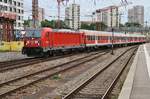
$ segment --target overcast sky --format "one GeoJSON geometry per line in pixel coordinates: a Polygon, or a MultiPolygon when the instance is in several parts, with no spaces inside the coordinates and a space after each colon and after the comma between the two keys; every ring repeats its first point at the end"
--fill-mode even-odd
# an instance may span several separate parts
{"type": "MultiPolygon", "coordinates": [[[[89,15],[96,9],[98,9],[112,5],[120,5],[120,0],[95,0],[96,1],[96,5],[94,4],[94,0],[79,0],[75,0],[77,4],[80,4],[81,8],[81,20],[91,20],[90,16],[88,19],[88,17],[84,17],[85,15],[89,15]]],[[[126,8],[125,7],[121,8],[120,7],[121,13],[125,14],[122,16],[122,20],[123,22],[127,21],[127,9],[132,7],[134,5],[143,5],[145,8],[145,21],[149,21],[150,23],[150,0],[129,0],[127,1],[132,2],[134,3],[126,8]]],[[[45,10],[45,17],[48,19],[53,19],[47,16],[57,16],[57,3],[56,1],[58,0],[39,0],[39,6],[44,8],[45,10]]],[[[29,17],[30,16],[31,18],[32,0],[24,0],[25,4],[24,3],[25,13],[25,19],[29,17]]],[[[64,9],[65,9],[66,6],[65,5],[61,5],[61,16],[64,17],[65,13],[64,9]]],[[[68,2],[67,6],[73,2],[73,0],[69,0],[69,4],[68,2]]]]}

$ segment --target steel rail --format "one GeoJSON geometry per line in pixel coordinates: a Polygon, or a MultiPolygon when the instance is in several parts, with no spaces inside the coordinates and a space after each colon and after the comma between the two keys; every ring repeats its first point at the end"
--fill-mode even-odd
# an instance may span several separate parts
{"type": "Polygon", "coordinates": [[[117,75],[109,87],[105,93],[102,97],[101,99],[108,99],[109,96],[113,89],[117,83],[117,82],[122,74],[129,63],[135,54],[135,53],[137,49],[136,48],[132,54],[131,54],[129,59],[125,62],[125,64],[122,69],[117,75]]]}
{"type": "Polygon", "coordinates": [[[98,72],[94,74],[88,79],[81,84],[69,93],[63,97],[61,98],[64,99],[72,99],[76,93],[77,93],[87,85],[92,81],[100,74],[106,70],[108,68],[119,59],[125,54],[129,51],[134,48],[137,48],[135,46],[131,48],[130,48],[124,52],[116,58],[105,67],[101,70],[98,72]]]}
{"type": "Polygon", "coordinates": [[[3,97],[9,94],[21,89],[29,86],[36,83],[48,78],[53,76],[62,72],[64,72],[68,70],[83,64],[90,61],[94,60],[94,59],[102,56],[103,55],[107,54],[109,52],[108,51],[99,53],[101,55],[98,55],[98,53],[95,53],[96,56],[92,57],[94,54],[92,56],[90,55],[77,59],[69,62],[67,62],[63,64],[53,67],[40,71],[39,71],[35,73],[31,74],[18,78],[17,78],[13,80],[8,81],[0,84],[0,87],[4,86],[2,85],[6,86],[4,85],[10,85],[8,84],[13,83],[19,80],[32,76],[45,72],[51,70],[56,69],[57,71],[53,73],[45,76],[46,77],[42,77],[36,80],[32,81],[31,82],[26,84],[13,89],[14,90],[9,90],[8,92],[4,93],[0,93],[0,97],[3,97]],[[61,70],[58,69],[58,71],[57,68],[64,67],[69,64],[73,62],[79,61],[82,59],[89,58],[91,56],[92,58],[85,60],[81,61],[82,62],[79,62],[76,64],[72,66],[70,66],[61,70]]]}
{"type": "MultiPolygon", "coordinates": [[[[58,56],[56,56],[48,58],[30,58],[18,60],[12,61],[8,61],[8,63],[6,62],[1,62],[0,65],[0,72],[4,72],[10,70],[16,69],[29,66],[32,65],[37,64],[42,62],[51,61],[58,59],[69,57],[74,56],[72,55],[77,55],[73,53],[74,54],[69,54],[58,56]]],[[[89,52],[92,53],[94,52],[89,52]]],[[[79,54],[81,53],[76,53],[79,54]]]]}

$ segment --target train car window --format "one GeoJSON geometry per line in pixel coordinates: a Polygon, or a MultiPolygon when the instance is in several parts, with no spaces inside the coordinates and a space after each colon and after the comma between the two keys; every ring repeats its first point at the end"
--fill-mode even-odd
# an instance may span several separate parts
{"type": "Polygon", "coordinates": [[[90,36],[90,40],[92,40],[92,36],[90,36]]]}
{"type": "Polygon", "coordinates": [[[88,36],[88,40],[91,40],[91,38],[92,37],[88,36]]]}
{"type": "Polygon", "coordinates": [[[100,40],[100,36],[98,36],[98,40],[100,40]]]}
{"type": "Polygon", "coordinates": [[[87,39],[90,40],[90,36],[87,36],[87,39]]]}
{"type": "Polygon", "coordinates": [[[91,40],[93,40],[93,36],[91,36],[91,40]]]}
{"type": "Polygon", "coordinates": [[[93,40],[95,40],[95,36],[92,36],[93,40]]]}
{"type": "Polygon", "coordinates": [[[105,40],[105,36],[103,36],[103,40],[105,40]]]}
{"type": "Polygon", "coordinates": [[[101,40],[104,40],[103,36],[102,35],[101,40]]]}

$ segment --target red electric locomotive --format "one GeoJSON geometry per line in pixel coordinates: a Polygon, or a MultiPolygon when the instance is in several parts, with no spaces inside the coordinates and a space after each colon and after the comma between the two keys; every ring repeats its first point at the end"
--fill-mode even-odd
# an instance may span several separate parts
{"type": "Polygon", "coordinates": [[[74,32],[63,30],[54,30],[50,28],[41,28],[43,29],[35,30],[26,30],[26,34],[24,42],[24,46],[22,52],[22,53],[27,55],[28,56],[33,56],[40,55],[40,56],[52,54],[55,51],[71,50],[74,49],[83,49],[85,46],[85,40],[84,33],[82,32],[74,32]]]}
{"type": "MultiPolygon", "coordinates": [[[[24,42],[24,46],[22,52],[22,53],[27,55],[28,56],[41,56],[54,54],[52,53],[56,51],[72,50],[76,49],[81,50],[91,48],[95,48],[103,46],[111,46],[112,42],[111,37],[112,39],[112,34],[111,32],[97,31],[82,30],[78,31],[64,30],[57,30],[49,28],[44,28],[40,29],[36,29],[26,30],[25,33],[26,34],[24,42]]],[[[128,44],[141,43],[145,42],[146,39],[144,35],[134,34],[116,33],[114,33],[114,39],[113,41],[114,45],[123,45],[128,44]]]]}

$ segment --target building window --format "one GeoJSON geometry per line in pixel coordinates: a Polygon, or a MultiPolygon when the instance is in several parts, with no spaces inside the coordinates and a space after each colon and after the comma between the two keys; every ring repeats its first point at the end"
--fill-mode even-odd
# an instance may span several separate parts
{"type": "Polygon", "coordinates": [[[14,8],[14,12],[16,12],[16,8],[14,8]]]}
{"type": "Polygon", "coordinates": [[[18,16],[18,20],[21,20],[21,18],[22,17],[18,16]]]}
{"type": "Polygon", "coordinates": [[[22,9],[21,11],[22,15],[24,12],[22,9]]]}
{"type": "Polygon", "coordinates": [[[18,13],[21,13],[20,9],[18,9],[18,13]]]}
{"type": "Polygon", "coordinates": [[[21,23],[18,23],[18,27],[21,27],[21,23]]]}
{"type": "Polygon", "coordinates": [[[7,0],[4,0],[4,3],[7,3],[7,0]]]}
{"type": "Polygon", "coordinates": [[[16,1],[14,1],[14,5],[16,6],[16,1]]]}
{"type": "Polygon", "coordinates": [[[20,2],[17,2],[17,6],[20,7],[21,6],[20,2]]]}
{"type": "Polygon", "coordinates": [[[12,7],[8,8],[10,9],[10,12],[12,12],[12,7]]]}
{"type": "Polygon", "coordinates": [[[8,10],[6,5],[5,7],[4,5],[4,11],[7,11],[8,10]]]}
{"type": "Polygon", "coordinates": [[[21,7],[23,7],[23,3],[21,3],[21,7]]]}
{"type": "Polygon", "coordinates": [[[12,4],[12,0],[9,0],[9,4],[12,4]]]}

